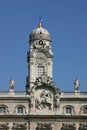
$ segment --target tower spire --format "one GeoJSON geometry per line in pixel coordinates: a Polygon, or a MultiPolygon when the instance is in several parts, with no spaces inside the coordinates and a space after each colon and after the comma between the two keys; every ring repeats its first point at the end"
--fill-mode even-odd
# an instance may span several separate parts
{"type": "Polygon", "coordinates": [[[38,27],[41,28],[42,26],[42,19],[40,15],[39,20],[39,22],[38,27]]]}

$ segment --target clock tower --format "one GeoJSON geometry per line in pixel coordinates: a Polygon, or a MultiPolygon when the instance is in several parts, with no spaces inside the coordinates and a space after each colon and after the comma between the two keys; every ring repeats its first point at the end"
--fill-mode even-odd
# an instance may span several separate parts
{"type": "Polygon", "coordinates": [[[52,81],[52,67],[53,61],[52,63],[53,54],[51,46],[51,37],[49,32],[44,28],[43,27],[42,21],[40,20],[38,24],[38,27],[33,30],[29,37],[29,41],[30,47],[29,52],[27,53],[28,69],[28,74],[26,88],[27,92],[36,84],[44,83],[47,84],[47,83],[52,81]]]}

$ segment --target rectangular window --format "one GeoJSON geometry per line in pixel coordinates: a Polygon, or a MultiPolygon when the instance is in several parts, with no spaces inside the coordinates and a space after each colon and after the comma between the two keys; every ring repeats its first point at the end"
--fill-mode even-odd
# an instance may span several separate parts
{"type": "Polygon", "coordinates": [[[44,72],[44,66],[38,66],[38,77],[42,77],[41,76],[44,72]]]}
{"type": "Polygon", "coordinates": [[[6,111],[5,107],[0,107],[0,113],[5,113],[6,111]]]}
{"type": "Polygon", "coordinates": [[[23,113],[23,107],[18,107],[18,113],[23,113]]]}
{"type": "Polygon", "coordinates": [[[87,114],[87,107],[84,107],[83,110],[83,114],[87,114]]]}
{"type": "Polygon", "coordinates": [[[71,107],[67,107],[66,110],[66,114],[71,114],[72,112],[72,108],[71,107]]]}

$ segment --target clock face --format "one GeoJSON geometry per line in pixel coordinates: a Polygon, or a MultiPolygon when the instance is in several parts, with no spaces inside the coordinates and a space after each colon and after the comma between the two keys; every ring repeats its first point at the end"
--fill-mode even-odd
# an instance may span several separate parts
{"type": "Polygon", "coordinates": [[[43,45],[43,41],[41,39],[39,42],[39,45],[43,45]]]}
{"type": "Polygon", "coordinates": [[[47,58],[45,54],[40,52],[38,52],[36,57],[36,61],[38,64],[42,64],[47,62],[47,58]]]}

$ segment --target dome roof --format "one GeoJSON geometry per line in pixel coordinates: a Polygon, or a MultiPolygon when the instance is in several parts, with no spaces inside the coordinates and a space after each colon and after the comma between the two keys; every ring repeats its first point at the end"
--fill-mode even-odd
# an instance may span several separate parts
{"type": "Polygon", "coordinates": [[[30,35],[30,41],[37,40],[39,39],[51,41],[51,37],[49,32],[44,28],[42,27],[42,23],[41,21],[38,25],[38,27],[34,29],[30,35]]]}

